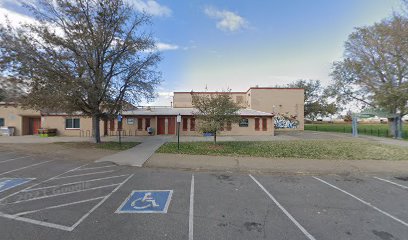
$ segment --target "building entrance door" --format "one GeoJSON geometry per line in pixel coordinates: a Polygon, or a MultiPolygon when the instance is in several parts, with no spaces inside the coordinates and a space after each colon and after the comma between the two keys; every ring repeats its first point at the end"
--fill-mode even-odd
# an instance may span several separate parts
{"type": "Polygon", "coordinates": [[[160,135],[164,135],[165,133],[165,118],[163,117],[159,117],[157,120],[157,134],[160,135]]]}
{"type": "Polygon", "coordinates": [[[29,118],[29,135],[37,135],[38,133],[38,129],[42,128],[41,127],[41,118],[29,118]]]}
{"type": "Polygon", "coordinates": [[[174,135],[175,133],[175,118],[173,117],[169,117],[168,120],[168,134],[170,135],[174,135]]]}

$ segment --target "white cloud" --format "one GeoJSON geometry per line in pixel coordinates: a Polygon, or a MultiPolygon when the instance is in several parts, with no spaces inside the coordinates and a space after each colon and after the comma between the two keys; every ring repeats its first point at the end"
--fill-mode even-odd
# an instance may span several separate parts
{"type": "Polygon", "coordinates": [[[14,27],[20,26],[20,24],[28,23],[32,23],[36,20],[31,17],[17,13],[13,11],[11,11],[5,8],[0,8],[0,23],[5,24],[6,24],[6,19],[11,22],[9,23],[14,27]]]}
{"type": "Polygon", "coordinates": [[[157,1],[153,0],[128,0],[128,1],[136,10],[141,12],[145,12],[148,14],[155,16],[159,16],[164,17],[169,16],[172,14],[172,10],[166,6],[160,5],[157,1]]]}
{"type": "Polygon", "coordinates": [[[171,44],[160,42],[159,41],[156,45],[157,49],[160,51],[178,50],[180,48],[178,47],[180,46],[171,44]]]}
{"type": "Polygon", "coordinates": [[[219,10],[213,7],[207,7],[204,9],[204,13],[211,18],[216,19],[217,21],[216,25],[218,29],[225,31],[227,31],[234,32],[242,29],[247,27],[248,23],[246,19],[233,12],[225,10],[219,10]]]}

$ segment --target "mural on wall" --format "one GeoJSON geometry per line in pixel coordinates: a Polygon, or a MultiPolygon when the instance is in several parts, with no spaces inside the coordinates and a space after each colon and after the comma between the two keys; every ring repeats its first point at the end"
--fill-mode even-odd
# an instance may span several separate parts
{"type": "Polygon", "coordinates": [[[275,129],[283,129],[285,128],[294,129],[298,128],[300,122],[297,119],[297,115],[290,115],[289,113],[283,114],[282,114],[279,113],[274,115],[274,125],[275,129]]]}

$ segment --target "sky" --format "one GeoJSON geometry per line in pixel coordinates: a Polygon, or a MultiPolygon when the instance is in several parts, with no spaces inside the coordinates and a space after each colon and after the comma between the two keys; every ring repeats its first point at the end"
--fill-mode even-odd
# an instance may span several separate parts
{"type": "MultiPolygon", "coordinates": [[[[205,0],[126,0],[134,7],[135,11],[146,12],[152,15],[152,23],[150,30],[155,38],[163,59],[157,67],[162,72],[163,80],[157,89],[158,97],[154,102],[142,102],[141,105],[170,105],[172,91],[201,91],[205,89],[212,91],[231,89],[235,91],[244,91],[256,85],[264,87],[288,84],[298,79],[319,79],[323,85],[328,85],[331,80],[329,74],[333,62],[341,59],[343,54],[343,45],[354,28],[373,24],[401,9],[401,0],[205,0]]],[[[0,15],[7,14],[10,20],[16,23],[30,18],[19,2],[10,0],[0,0],[0,15]]],[[[0,22],[5,20],[0,17],[0,22]]]]}

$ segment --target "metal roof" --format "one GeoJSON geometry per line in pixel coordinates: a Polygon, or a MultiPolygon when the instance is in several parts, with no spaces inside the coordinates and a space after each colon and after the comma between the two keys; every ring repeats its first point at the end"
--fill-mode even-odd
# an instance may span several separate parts
{"type": "MultiPolygon", "coordinates": [[[[127,116],[131,115],[148,116],[168,116],[166,115],[174,116],[180,114],[184,116],[192,116],[196,112],[196,108],[153,108],[149,109],[143,108],[145,109],[139,109],[128,111],[124,111],[121,115],[127,116]]],[[[238,114],[242,116],[273,116],[273,114],[265,112],[255,110],[251,109],[242,109],[238,111],[238,114]]]]}

